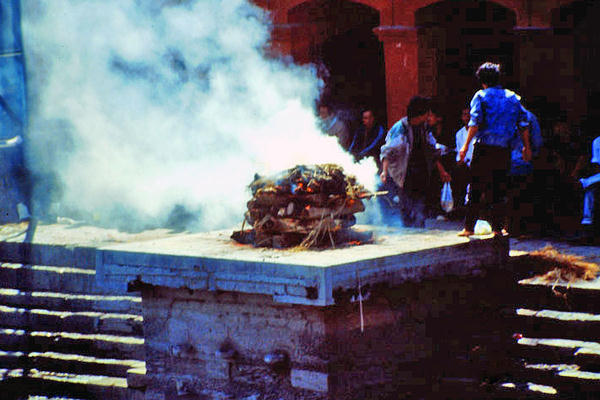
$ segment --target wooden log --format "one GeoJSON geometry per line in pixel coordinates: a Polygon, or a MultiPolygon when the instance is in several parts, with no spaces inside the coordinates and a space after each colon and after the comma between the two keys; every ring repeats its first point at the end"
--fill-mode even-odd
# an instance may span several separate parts
{"type": "Polygon", "coordinates": [[[329,230],[334,232],[353,224],[355,221],[342,218],[305,219],[287,218],[277,218],[270,215],[267,215],[260,221],[256,223],[254,227],[256,232],[260,232],[262,234],[269,234],[294,233],[306,235],[312,232],[316,229],[329,230]]]}
{"type": "Polygon", "coordinates": [[[340,199],[329,207],[321,207],[313,206],[309,204],[303,205],[293,202],[288,203],[286,207],[277,208],[272,206],[257,206],[249,209],[246,213],[246,220],[253,225],[256,221],[260,221],[268,215],[282,219],[290,218],[302,220],[317,219],[322,219],[328,217],[332,217],[335,219],[355,214],[355,213],[364,211],[365,207],[361,200],[355,199],[340,199]]]}
{"type": "Polygon", "coordinates": [[[361,200],[347,198],[340,201],[336,201],[337,204],[332,204],[328,207],[319,207],[305,206],[300,216],[308,218],[316,218],[318,219],[330,216],[336,217],[344,215],[350,215],[355,213],[364,211],[365,207],[361,200]]]}
{"type": "Polygon", "coordinates": [[[254,208],[269,207],[273,206],[278,208],[287,207],[290,202],[295,202],[299,204],[311,204],[317,206],[327,206],[328,201],[346,197],[341,195],[328,195],[323,193],[315,194],[272,193],[268,192],[266,193],[257,193],[247,204],[249,209],[254,208]]]}

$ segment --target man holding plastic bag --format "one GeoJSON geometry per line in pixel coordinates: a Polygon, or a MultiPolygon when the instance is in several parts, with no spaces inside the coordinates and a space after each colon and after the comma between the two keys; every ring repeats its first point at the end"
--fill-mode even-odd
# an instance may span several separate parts
{"type": "Polygon", "coordinates": [[[439,160],[439,153],[435,146],[436,142],[432,134],[425,129],[424,124],[429,113],[430,107],[429,99],[415,95],[409,102],[407,109],[407,116],[396,122],[387,134],[385,143],[381,149],[382,172],[380,177],[383,184],[383,189],[389,191],[389,195],[383,201],[383,207],[399,210],[404,225],[408,226],[423,227],[428,213],[427,206],[427,197],[430,189],[432,169],[437,168],[442,182],[449,182],[451,178],[444,168],[439,160]]]}

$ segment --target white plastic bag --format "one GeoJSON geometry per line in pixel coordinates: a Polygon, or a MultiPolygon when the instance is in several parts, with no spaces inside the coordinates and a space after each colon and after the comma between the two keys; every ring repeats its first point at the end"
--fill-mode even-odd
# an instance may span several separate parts
{"type": "Polygon", "coordinates": [[[453,209],[453,199],[451,187],[449,182],[447,182],[442,186],[441,195],[441,206],[444,211],[448,213],[452,211],[453,209]]]}
{"type": "Polygon", "coordinates": [[[474,229],[474,233],[477,235],[485,235],[490,234],[492,233],[492,229],[490,225],[487,221],[483,220],[477,220],[474,229]]]}

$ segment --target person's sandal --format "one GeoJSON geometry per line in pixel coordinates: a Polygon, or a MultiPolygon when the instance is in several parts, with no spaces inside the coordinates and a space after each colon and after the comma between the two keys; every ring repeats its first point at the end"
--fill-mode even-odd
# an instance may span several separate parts
{"type": "Polygon", "coordinates": [[[474,235],[474,233],[473,231],[469,231],[465,229],[463,229],[460,233],[456,234],[460,237],[468,237],[474,235]]]}

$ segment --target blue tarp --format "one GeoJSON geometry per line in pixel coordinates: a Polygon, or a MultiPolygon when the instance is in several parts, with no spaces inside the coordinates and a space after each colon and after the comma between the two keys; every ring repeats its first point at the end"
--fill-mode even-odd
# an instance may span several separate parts
{"type": "Polygon", "coordinates": [[[0,223],[15,221],[24,217],[17,214],[17,203],[28,204],[27,187],[28,175],[24,166],[23,147],[23,137],[25,132],[26,114],[26,80],[21,31],[20,0],[0,0],[0,223]]]}
{"type": "Polygon", "coordinates": [[[26,103],[25,99],[26,83],[20,21],[20,0],[0,0],[0,139],[7,139],[23,135],[24,123],[26,119],[26,103]]]}

